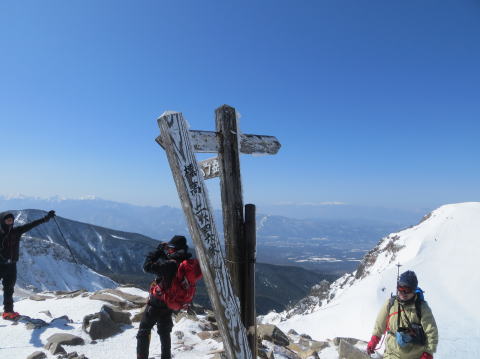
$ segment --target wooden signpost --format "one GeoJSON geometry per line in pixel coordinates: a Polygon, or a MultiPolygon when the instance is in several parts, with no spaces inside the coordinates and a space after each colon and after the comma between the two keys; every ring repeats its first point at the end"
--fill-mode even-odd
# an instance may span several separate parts
{"type": "Polygon", "coordinates": [[[231,359],[256,358],[255,289],[254,272],[255,254],[255,206],[246,205],[246,219],[244,223],[239,153],[255,154],[253,153],[274,154],[280,149],[280,144],[276,138],[271,136],[243,135],[239,133],[236,113],[234,108],[224,105],[216,110],[216,132],[204,131],[189,131],[181,113],[167,112],[157,120],[162,134],[155,140],[165,149],[189,228],[222,337],[226,354],[231,359]],[[220,176],[227,267],[225,264],[218,235],[203,180],[220,176]],[[209,152],[218,153],[218,157],[202,161],[197,163],[194,152],[209,152]]]}

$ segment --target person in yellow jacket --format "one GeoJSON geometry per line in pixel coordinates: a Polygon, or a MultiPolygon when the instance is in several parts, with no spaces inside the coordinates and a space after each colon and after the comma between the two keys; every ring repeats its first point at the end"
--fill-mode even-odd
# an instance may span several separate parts
{"type": "Polygon", "coordinates": [[[367,353],[373,355],[382,335],[386,334],[386,347],[384,355],[384,359],[432,359],[437,347],[438,341],[438,329],[432,311],[428,305],[423,299],[423,295],[421,290],[417,290],[418,286],[418,281],[416,275],[413,271],[405,271],[400,277],[397,284],[397,296],[390,298],[382,307],[377,317],[372,337],[367,346],[367,353]]]}

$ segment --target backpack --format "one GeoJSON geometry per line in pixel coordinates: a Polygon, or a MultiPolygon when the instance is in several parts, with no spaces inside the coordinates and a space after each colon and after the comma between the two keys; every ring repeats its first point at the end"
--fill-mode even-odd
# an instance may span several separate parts
{"type": "Polygon", "coordinates": [[[150,288],[150,294],[165,303],[167,307],[175,311],[185,309],[192,301],[196,291],[196,282],[202,278],[202,274],[200,268],[199,263],[197,259],[188,259],[182,261],[178,267],[176,275],[172,280],[170,286],[166,287],[163,281],[161,283],[153,282],[150,288]]]}
{"type": "MultiPolygon", "coordinates": [[[[422,316],[421,309],[421,305],[425,300],[424,296],[424,292],[419,286],[415,291],[416,296],[415,303],[415,307],[417,316],[420,322],[422,316]]],[[[389,313],[392,306],[397,298],[398,297],[392,295],[389,300],[389,304],[388,306],[387,313],[389,313]]]]}
{"type": "MultiPolygon", "coordinates": [[[[414,303],[415,305],[416,314],[419,320],[419,323],[411,323],[406,316],[409,325],[409,329],[413,330],[415,333],[413,337],[411,335],[407,342],[403,342],[403,337],[399,327],[400,319],[400,310],[398,311],[397,318],[397,325],[399,328],[397,329],[396,338],[398,345],[403,346],[409,342],[413,344],[425,345],[426,341],[426,335],[423,328],[421,324],[421,316],[422,318],[421,308],[422,302],[425,302],[423,289],[417,287],[416,291],[415,289],[416,298],[414,303]]],[[[386,313],[389,313],[397,298],[397,296],[392,296],[389,300],[388,308],[386,313]]],[[[388,320],[391,316],[387,316],[387,331],[388,329],[388,320]]]]}

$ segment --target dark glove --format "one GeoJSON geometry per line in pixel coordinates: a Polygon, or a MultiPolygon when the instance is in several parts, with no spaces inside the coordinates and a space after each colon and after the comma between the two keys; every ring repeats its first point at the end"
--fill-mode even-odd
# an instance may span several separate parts
{"type": "Polygon", "coordinates": [[[433,359],[433,355],[430,354],[426,352],[424,352],[420,358],[421,359],[433,359]]]}
{"type": "Polygon", "coordinates": [[[46,222],[47,221],[48,221],[56,215],[54,210],[50,210],[44,218],[46,222]]]}
{"type": "Polygon", "coordinates": [[[172,260],[165,260],[167,261],[163,261],[152,263],[150,266],[150,272],[154,273],[158,275],[163,275],[167,277],[167,278],[171,278],[176,275],[177,269],[177,265],[176,261],[172,260]]]}
{"type": "Polygon", "coordinates": [[[177,261],[181,261],[185,259],[186,257],[186,251],[184,250],[179,250],[175,252],[167,255],[168,259],[172,259],[177,261]]]}
{"type": "MultiPolygon", "coordinates": [[[[367,352],[369,355],[374,353],[377,346],[380,340],[380,338],[379,337],[374,335],[375,336],[372,336],[370,341],[367,346],[367,352]]],[[[420,358],[423,359],[423,358],[424,357],[420,358]]]]}

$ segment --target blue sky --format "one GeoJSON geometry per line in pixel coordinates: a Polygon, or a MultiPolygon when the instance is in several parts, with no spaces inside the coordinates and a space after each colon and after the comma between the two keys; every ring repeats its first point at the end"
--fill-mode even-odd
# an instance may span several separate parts
{"type": "MultiPolygon", "coordinates": [[[[0,2],[0,108],[2,167],[0,178],[0,194],[77,197],[88,195],[137,204],[180,206],[164,151],[153,140],[160,133],[155,119],[165,110],[182,111],[193,129],[214,130],[214,109],[225,103],[235,107],[242,115],[240,124],[242,132],[275,135],[284,146],[276,156],[241,156],[245,202],[264,204],[342,202],[352,204],[410,208],[435,206],[445,203],[480,200],[479,140],[480,128],[480,2],[472,0],[458,1],[423,0],[398,2],[381,0],[289,1],[14,1],[0,2]]],[[[209,184],[213,203],[218,203],[218,181],[209,184]]]]}

